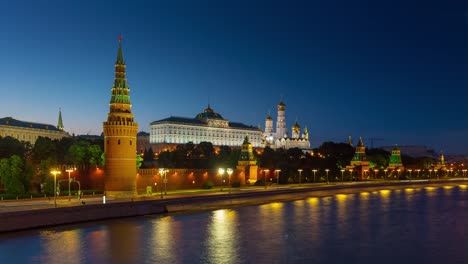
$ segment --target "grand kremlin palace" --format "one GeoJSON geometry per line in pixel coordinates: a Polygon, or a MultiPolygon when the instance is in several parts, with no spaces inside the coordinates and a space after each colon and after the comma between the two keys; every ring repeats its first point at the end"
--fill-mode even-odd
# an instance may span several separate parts
{"type": "Polygon", "coordinates": [[[154,151],[160,151],[166,148],[172,148],[179,144],[184,144],[190,142],[197,144],[201,142],[210,142],[215,146],[219,146],[223,145],[235,147],[240,147],[245,137],[248,136],[253,147],[259,148],[263,147],[262,143],[263,131],[259,128],[236,122],[231,122],[223,118],[220,114],[216,113],[208,106],[204,111],[193,118],[179,117],[170,117],[150,123],[150,143],[154,151]]]}
{"type": "Polygon", "coordinates": [[[64,137],[69,137],[70,135],[66,132],[64,130],[61,114],[59,111],[59,120],[57,126],[46,124],[18,120],[11,117],[0,118],[0,137],[12,137],[20,141],[24,141],[33,144],[35,143],[38,137],[47,137],[51,139],[60,139],[64,137]]]}

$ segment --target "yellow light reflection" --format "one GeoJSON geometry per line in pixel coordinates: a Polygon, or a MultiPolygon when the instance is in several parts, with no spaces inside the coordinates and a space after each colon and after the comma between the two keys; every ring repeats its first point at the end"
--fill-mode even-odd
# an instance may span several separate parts
{"type": "Polygon", "coordinates": [[[345,194],[337,194],[336,196],[338,201],[345,201],[347,197],[347,195],[345,194]]]}
{"type": "Polygon", "coordinates": [[[159,218],[153,223],[152,237],[152,244],[151,242],[153,248],[158,248],[158,250],[151,251],[154,256],[153,258],[161,262],[165,262],[170,261],[166,258],[173,255],[176,248],[174,247],[173,230],[173,219],[170,215],[165,217],[159,218]]]}
{"type": "Polygon", "coordinates": [[[371,194],[368,192],[361,192],[360,195],[366,197],[367,197],[371,194]]]}
{"type": "Polygon", "coordinates": [[[426,190],[431,191],[435,190],[437,188],[433,187],[427,186],[429,187],[424,187],[426,190]]]}
{"type": "Polygon", "coordinates": [[[82,258],[80,255],[81,250],[80,241],[81,239],[79,231],[75,230],[68,231],[46,232],[41,233],[41,244],[44,248],[47,257],[45,263],[73,263],[77,262],[79,263],[82,258]]]}
{"type": "Polygon", "coordinates": [[[454,186],[443,186],[444,189],[448,190],[454,188],[454,186]]]}
{"type": "Polygon", "coordinates": [[[458,186],[462,189],[467,189],[468,187],[468,185],[460,185],[458,186]]]}
{"type": "Polygon", "coordinates": [[[307,201],[309,204],[309,205],[313,206],[317,206],[319,203],[319,198],[315,197],[310,197],[312,198],[307,199],[307,201]]]}
{"type": "Polygon", "coordinates": [[[405,188],[405,191],[410,193],[415,191],[415,189],[411,188],[405,188]]]}
{"type": "Polygon", "coordinates": [[[379,191],[380,193],[381,194],[385,196],[388,196],[389,195],[391,191],[386,189],[385,190],[381,190],[379,191]]]}
{"type": "MultiPolygon", "coordinates": [[[[282,209],[284,204],[279,202],[273,202],[275,203],[271,203],[270,205],[272,209],[277,210],[282,209]]],[[[296,203],[300,203],[303,204],[304,202],[304,200],[299,200],[301,201],[296,201],[296,203]]]]}
{"type": "Polygon", "coordinates": [[[237,213],[238,212],[226,209],[214,211],[208,229],[208,240],[209,245],[208,249],[209,259],[213,261],[213,263],[235,263],[238,259],[237,244],[239,240],[238,237],[238,232],[237,228],[239,225],[237,218],[237,213]]]}

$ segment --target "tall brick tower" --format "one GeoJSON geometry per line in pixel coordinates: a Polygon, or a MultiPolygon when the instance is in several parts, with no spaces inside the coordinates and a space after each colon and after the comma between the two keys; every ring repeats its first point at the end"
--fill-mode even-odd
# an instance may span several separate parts
{"type": "Polygon", "coordinates": [[[130,90],[127,85],[125,73],[126,66],[123,57],[121,42],[121,38],[119,35],[119,42],[118,53],[115,68],[115,77],[114,84],[111,91],[110,110],[108,114],[107,121],[103,122],[105,162],[105,191],[107,196],[122,197],[130,197],[136,195],[136,176],[137,172],[136,163],[136,138],[138,127],[138,123],[134,122],[134,117],[131,111],[130,90]]]}

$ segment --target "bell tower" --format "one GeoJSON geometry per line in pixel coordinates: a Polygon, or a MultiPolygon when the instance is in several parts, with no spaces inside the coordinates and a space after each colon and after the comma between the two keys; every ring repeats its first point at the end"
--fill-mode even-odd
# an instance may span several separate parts
{"type": "Polygon", "coordinates": [[[114,84],[111,90],[110,110],[107,117],[107,121],[103,122],[105,163],[105,192],[107,196],[122,197],[131,197],[137,195],[136,184],[137,165],[136,162],[136,138],[138,127],[138,123],[134,122],[134,117],[131,111],[130,94],[130,90],[127,85],[125,73],[126,66],[123,57],[122,48],[121,44],[122,40],[119,35],[119,44],[117,58],[115,66],[115,75],[114,84]]]}

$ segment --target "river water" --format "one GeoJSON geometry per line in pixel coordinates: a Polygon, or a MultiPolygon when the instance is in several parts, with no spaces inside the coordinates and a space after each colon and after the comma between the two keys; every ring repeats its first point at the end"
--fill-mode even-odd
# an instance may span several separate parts
{"type": "Polygon", "coordinates": [[[72,225],[4,234],[0,234],[0,263],[219,263],[399,263],[468,263],[468,185],[448,186],[438,188],[430,187],[414,189],[388,190],[299,200],[176,215],[139,217],[72,225]]]}

